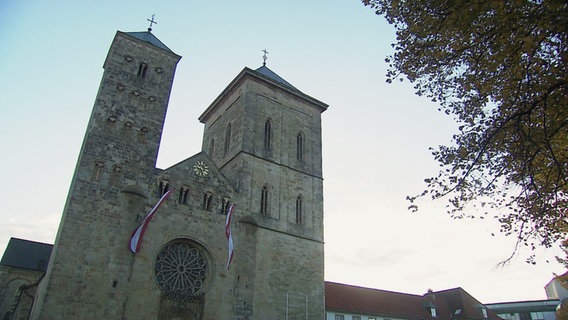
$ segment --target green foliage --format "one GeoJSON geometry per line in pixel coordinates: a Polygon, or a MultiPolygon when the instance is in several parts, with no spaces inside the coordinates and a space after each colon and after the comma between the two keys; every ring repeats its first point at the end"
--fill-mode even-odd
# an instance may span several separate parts
{"type": "Polygon", "coordinates": [[[533,248],[539,244],[548,247],[567,235],[568,174],[568,3],[564,0],[516,0],[512,1],[456,0],[363,0],[364,4],[372,8],[396,27],[397,41],[393,46],[396,52],[386,60],[389,64],[387,82],[405,78],[414,83],[417,95],[423,95],[440,104],[440,110],[454,117],[459,124],[459,132],[453,136],[454,144],[431,149],[441,168],[438,175],[425,180],[427,186],[422,194],[409,198],[412,210],[417,208],[413,202],[419,197],[448,198],[448,212],[455,218],[476,217],[472,212],[495,213],[504,234],[516,236],[519,242],[533,248]],[[473,205],[477,210],[468,210],[473,205]]]}

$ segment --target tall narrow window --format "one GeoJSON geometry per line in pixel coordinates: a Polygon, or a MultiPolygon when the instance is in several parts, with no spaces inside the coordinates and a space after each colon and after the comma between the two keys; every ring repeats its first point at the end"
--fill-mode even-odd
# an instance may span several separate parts
{"type": "Polygon", "coordinates": [[[269,193],[269,189],[268,185],[264,185],[261,191],[260,211],[261,214],[263,214],[267,215],[268,213],[268,209],[269,193]]]}
{"type": "Polygon", "coordinates": [[[115,126],[117,119],[115,116],[109,116],[107,119],[107,124],[108,128],[112,129],[115,126]]]}
{"type": "Polygon", "coordinates": [[[271,120],[269,119],[267,120],[266,120],[264,128],[264,147],[266,150],[270,150],[271,149],[272,129],[271,120]]]}
{"type": "Polygon", "coordinates": [[[230,206],[230,199],[227,197],[223,197],[221,211],[222,214],[227,214],[230,206]]]}
{"type": "Polygon", "coordinates": [[[213,139],[211,139],[209,143],[209,147],[208,154],[211,159],[213,159],[214,149],[215,144],[215,140],[213,139]]]}
{"type": "Polygon", "coordinates": [[[142,128],[141,128],[138,135],[138,139],[139,143],[144,144],[148,141],[146,139],[147,135],[148,131],[149,131],[148,128],[144,127],[142,128]]]}
{"type": "Polygon", "coordinates": [[[431,307],[430,309],[430,313],[433,318],[436,318],[437,316],[437,312],[435,307],[431,307]]]}
{"type": "Polygon", "coordinates": [[[178,199],[178,203],[183,204],[187,204],[188,195],[189,191],[189,187],[185,186],[182,186],[179,193],[178,199]]]}
{"type": "Polygon", "coordinates": [[[109,185],[112,186],[117,186],[119,181],[120,174],[122,170],[123,169],[119,166],[114,166],[113,169],[109,182],[109,185]]]}
{"type": "Polygon", "coordinates": [[[123,138],[127,138],[132,130],[133,125],[132,122],[128,121],[126,122],[125,123],[122,132],[122,134],[123,138]]]}
{"type": "Polygon", "coordinates": [[[213,194],[209,191],[205,193],[203,199],[203,209],[210,211],[211,211],[212,202],[213,194]]]}
{"type": "Polygon", "coordinates": [[[162,180],[161,182],[160,180],[159,187],[158,192],[159,192],[158,196],[161,197],[168,191],[170,187],[169,183],[170,182],[166,180],[162,180]]]}
{"type": "Polygon", "coordinates": [[[225,134],[224,151],[225,155],[229,150],[230,146],[231,132],[231,123],[228,123],[226,129],[225,134]]]}
{"type": "Polygon", "coordinates": [[[302,224],[302,195],[298,195],[296,199],[296,219],[295,219],[297,224],[302,224]]]}
{"type": "Polygon", "coordinates": [[[92,176],[92,180],[97,182],[100,180],[104,167],[104,163],[101,161],[97,161],[95,164],[94,170],[92,176]]]}
{"type": "Polygon", "coordinates": [[[147,71],[148,65],[145,63],[140,63],[139,66],[137,74],[137,76],[141,78],[145,78],[146,73],[147,71]]]}
{"type": "Polygon", "coordinates": [[[296,146],[297,160],[303,160],[303,148],[304,138],[302,133],[298,133],[297,137],[296,138],[296,146]]]}

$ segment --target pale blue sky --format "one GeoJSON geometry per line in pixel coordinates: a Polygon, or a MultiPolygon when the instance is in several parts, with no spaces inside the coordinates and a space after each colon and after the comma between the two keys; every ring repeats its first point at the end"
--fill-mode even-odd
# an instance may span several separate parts
{"type": "Polygon", "coordinates": [[[202,126],[196,118],[244,67],[257,68],[262,64],[262,48],[269,50],[267,66],[305,93],[331,105],[323,115],[326,280],[422,295],[428,289],[439,290],[461,287],[483,302],[545,299],[544,285],[563,269],[553,258],[559,251],[539,251],[537,266],[527,265],[521,256],[504,268],[496,268],[497,263],[509,256],[515,242],[498,235],[498,226],[488,220],[455,221],[445,214],[443,202],[423,201],[419,214],[411,214],[407,209],[406,195],[420,192],[425,178],[435,173],[437,167],[427,147],[449,143],[455,124],[436,110],[436,105],[416,96],[408,83],[386,85],[385,80],[385,58],[394,39],[394,30],[357,0],[220,1],[45,1],[5,0],[0,2],[0,145],[3,155],[0,161],[0,250],[4,249],[10,236],[53,243],[81,143],[103,70],[102,65],[115,31],[144,31],[149,26],[146,20],[155,12],[157,21],[153,33],[172,50],[183,57],[178,65],[159,157],[159,167],[167,167],[197,153],[201,147],[202,126]]]}

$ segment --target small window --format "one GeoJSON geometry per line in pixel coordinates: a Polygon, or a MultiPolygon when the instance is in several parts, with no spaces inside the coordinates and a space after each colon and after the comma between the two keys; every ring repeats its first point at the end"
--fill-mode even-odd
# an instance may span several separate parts
{"type": "Polygon", "coordinates": [[[178,203],[183,204],[187,204],[187,202],[189,191],[189,187],[187,186],[182,186],[179,193],[178,199],[178,203]]]}
{"type": "Polygon", "coordinates": [[[149,131],[148,128],[144,127],[142,128],[141,128],[139,133],[138,138],[139,143],[144,144],[146,143],[147,139],[146,139],[148,131],[149,131]]]}
{"type": "Polygon", "coordinates": [[[303,161],[303,150],[304,138],[302,133],[298,133],[297,137],[296,138],[296,150],[297,160],[303,161]]]}
{"type": "Polygon", "coordinates": [[[141,78],[145,78],[148,66],[146,63],[140,63],[139,66],[137,74],[137,76],[141,78]]]}
{"type": "Polygon", "coordinates": [[[92,176],[92,180],[95,181],[99,182],[104,168],[104,163],[101,161],[97,161],[95,164],[92,176]]]}
{"type": "Polygon", "coordinates": [[[302,196],[300,195],[298,195],[296,199],[296,218],[295,220],[297,224],[302,224],[302,196]]]}
{"type": "Polygon", "coordinates": [[[231,132],[231,123],[228,123],[226,127],[225,134],[224,151],[225,155],[229,150],[230,148],[231,132]]]}
{"type": "Polygon", "coordinates": [[[484,305],[478,304],[480,305],[476,305],[475,307],[479,313],[484,317],[482,318],[488,318],[488,314],[487,309],[484,305]]]}
{"type": "Polygon", "coordinates": [[[132,130],[133,125],[132,122],[128,121],[124,123],[122,134],[123,138],[125,138],[129,136],[132,130]]]}
{"type": "Polygon", "coordinates": [[[435,307],[431,307],[430,309],[430,313],[433,318],[436,318],[437,316],[436,308],[435,307]]]}
{"type": "Polygon", "coordinates": [[[266,120],[264,127],[264,146],[265,150],[270,150],[271,148],[272,130],[272,126],[270,118],[269,120],[266,120]]]}
{"type": "Polygon", "coordinates": [[[361,320],[361,316],[352,316],[352,320],[361,320]]]}
{"type": "Polygon", "coordinates": [[[345,316],[341,314],[335,314],[335,320],[345,320],[345,316]]]}
{"type": "Polygon", "coordinates": [[[165,180],[161,180],[163,181],[160,181],[158,191],[158,197],[162,197],[168,190],[169,192],[170,186],[169,181],[165,180]]]}
{"type": "Polygon", "coordinates": [[[110,178],[109,185],[112,186],[117,186],[122,168],[119,166],[114,166],[113,169],[112,174],[110,178]]]}
{"type": "MultiPolygon", "coordinates": [[[[425,302],[423,305],[425,309],[430,315],[431,317],[436,318],[437,316],[437,312],[436,307],[432,302],[428,301],[429,302],[425,302]]],[[[428,292],[432,292],[430,289],[428,292]]]]}
{"type": "Polygon", "coordinates": [[[203,209],[209,211],[211,211],[213,195],[212,193],[208,191],[208,192],[205,193],[203,199],[203,209]]]}
{"type": "Polygon", "coordinates": [[[261,214],[268,215],[268,208],[269,196],[269,189],[268,185],[264,185],[261,191],[260,211],[261,214]]]}
{"type": "Polygon", "coordinates": [[[115,124],[116,124],[117,118],[114,116],[109,116],[107,119],[107,124],[108,128],[114,128],[115,124]]]}
{"type": "Polygon", "coordinates": [[[221,212],[223,214],[227,214],[230,206],[230,199],[227,197],[223,197],[222,201],[221,212]]]}
{"type": "Polygon", "coordinates": [[[543,312],[531,312],[530,315],[531,316],[531,320],[543,320],[545,319],[544,314],[543,312]]]}

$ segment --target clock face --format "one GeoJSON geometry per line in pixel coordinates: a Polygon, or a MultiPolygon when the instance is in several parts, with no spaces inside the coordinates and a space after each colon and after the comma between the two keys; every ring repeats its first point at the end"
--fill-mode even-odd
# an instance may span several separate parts
{"type": "Polygon", "coordinates": [[[207,176],[209,169],[206,163],[202,161],[198,161],[194,164],[193,169],[194,173],[198,176],[203,177],[207,176]]]}

